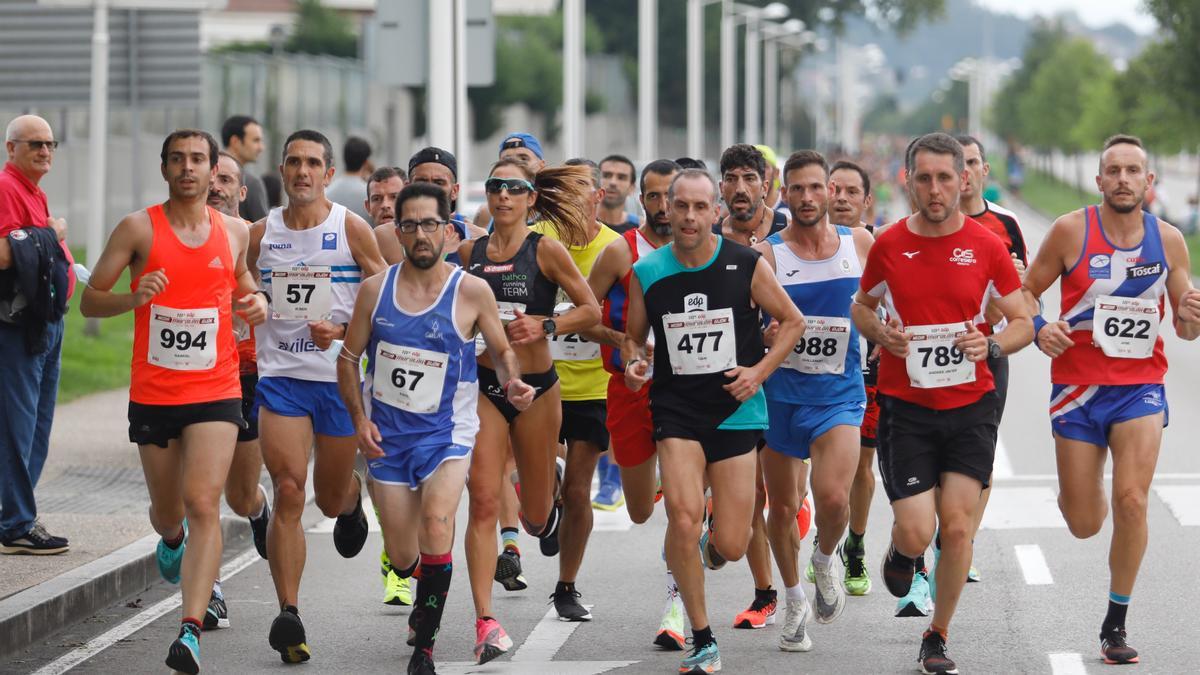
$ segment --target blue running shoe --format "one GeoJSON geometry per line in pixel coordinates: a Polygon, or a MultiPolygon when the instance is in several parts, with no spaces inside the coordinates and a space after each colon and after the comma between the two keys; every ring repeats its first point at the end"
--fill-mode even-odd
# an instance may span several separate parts
{"type": "Polygon", "coordinates": [[[711,642],[701,647],[695,648],[690,655],[683,659],[678,671],[683,675],[701,675],[720,671],[722,666],[718,648],[716,642],[711,642]]]}
{"type": "Polygon", "coordinates": [[[917,572],[913,579],[910,588],[909,593],[898,601],[895,617],[925,617],[930,615],[934,608],[934,603],[931,597],[931,585],[927,579],[925,572],[917,572]]]}
{"type": "Polygon", "coordinates": [[[624,505],[625,501],[623,494],[623,490],[619,481],[614,482],[606,480],[601,482],[597,492],[592,502],[593,509],[612,512],[624,505]]]}
{"type": "Polygon", "coordinates": [[[174,671],[195,675],[199,673],[200,667],[199,629],[193,624],[185,623],[181,628],[179,637],[171,644],[165,664],[174,671]]]}
{"type": "Polygon", "coordinates": [[[705,528],[703,531],[699,541],[699,545],[701,560],[704,566],[711,570],[720,570],[727,562],[716,550],[710,543],[711,528],[705,528]]]}
{"type": "Polygon", "coordinates": [[[161,576],[170,583],[177,585],[180,581],[180,573],[182,560],[185,553],[188,529],[186,518],[182,525],[184,536],[183,542],[176,548],[172,549],[166,545],[165,540],[161,538],[157,545],[156,560],[161,576]]]}

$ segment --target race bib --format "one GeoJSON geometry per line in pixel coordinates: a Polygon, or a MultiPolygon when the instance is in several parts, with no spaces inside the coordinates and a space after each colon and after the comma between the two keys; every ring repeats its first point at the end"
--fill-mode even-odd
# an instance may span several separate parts
{"type": "Polygon", "coordinates": [[[510,322],[516,319],[516,312],[520,312],[524,314],[526,310],[526,304],[515,302],[497,301],[499,316],[502,324],[506,325],[510,322]]]}
{"type": "Polygon", "coordinates": [[[277,319],[310,321],[327,320],[332,317],[332,301],[331,268],[327,266],[311,266],[307,267],[274,268],[271,272],[272,298],[272,318],[277,319]]]}
{"type": "Polygon", "coordinates": [[[967,360],[964,353],[954,346],[954,341],[968,332],[963,322],[956,323],[920,326],[908,326],[904,329],[912,336],[909,346],[910,351],[906,359],[906,367],[912,387],[924,389],[947,387],[976,381],[976,364],[967,360]]]}
{"type": "Polygon", "coordinates": [[[413,413],[426,414],[437,411],[441,402],[448,359],[448,354],[415,348],[394,345],[381,340],[377,346],[374,363],[373,398],[393,407],[413,413]]]}
{"type": "Polygon", "coordinates": [[[1160,322],[1157,299],[1100,296],[1096,298],[1093,320],[1093,341],[1107,356],[1115,358],[1142,359],[1151,357],[1158,337],[1160,322]]]}
{"type": "Polygon", "coordinates": [[[215,366],[217,355],[217,332],[219,324],[218,308],[187,309],[183,310],[157,305],[151,305],[149,318],[148,363],[171,370],[192,371],[209,370],[215,366]]]}
{"type": "Polygon", "coordinates": [[[810,374],[843,374],[845,369],[845,362],[851,334],[850,320],[842,317],[805,316],[806,329],[805,333],[787,356],[783,365],[799,372],[810,374]]]}
{"type": "Polygon", "coordinates": [[[680,375],[696,375],[723,372],[736,366],[736,349],[732,308],[669,314],[662,315],[662,323],[673,374],[680,375]]]}
{"type": "MultiPolygon", "coordinates": [[[[555,335],[549,336],[551,357],[556,361],[582,361],[599,359],[601,355],[599,344],[588,340],[581,335],[573,334],[555,335]]],[[[575,308],[572,303],[561,303],[555,306],[554,313],[556,317],[575,308]]]]}

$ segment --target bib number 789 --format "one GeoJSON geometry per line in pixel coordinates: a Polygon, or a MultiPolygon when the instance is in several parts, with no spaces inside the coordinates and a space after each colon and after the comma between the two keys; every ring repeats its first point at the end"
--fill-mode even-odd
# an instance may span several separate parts
{"type": "Polygon", "coordinates": [[[957,365],[962,363],[965,357],[964,353],[954,346],[939,345],[935,347],[919,347],[917,350],[922,357],[922,368],[929,368],[931,356],[935,367],[944,367],[953,364],[957,365]]]}

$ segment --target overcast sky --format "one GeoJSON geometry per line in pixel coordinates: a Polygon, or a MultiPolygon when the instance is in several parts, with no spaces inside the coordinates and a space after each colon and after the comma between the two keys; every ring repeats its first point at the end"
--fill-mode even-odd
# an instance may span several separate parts
{"type": "Polygon", "coordinates": [[[1040,14],[1052,15],[1065,10],[1073,10],[1085,24],[1094,27],[1100,27],[1116,22],[1123,22],[1140,33],[1148,33],[1157,29],[1157,23],[1145,11],[1140,0],[1026,0],[975,0],[980,4],[996,11],[1015,14],[1025,18],[1040,14]]]}

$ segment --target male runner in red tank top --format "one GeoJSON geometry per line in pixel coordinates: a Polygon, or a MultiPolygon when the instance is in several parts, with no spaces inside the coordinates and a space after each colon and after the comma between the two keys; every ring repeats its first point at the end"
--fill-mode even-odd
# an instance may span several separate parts
{"type": "Polygon", "coordinates": [[[84,292],[80,311],[88,317],[110,317],[134,310],[135,324],[129,411],[131,441],[138,444],[151,504],[149,514],[152,525],[162,537],[156,553],[161,574],[172,583],[182,582],[182,625],[179,638],[171,644],[165,664],[178,671],[199,672],[199,633],[221,557],[222,543],[219,519],[219,502],[243,420],[236,345],[231,318],[235,307],[246,323],[259,324],[266,318],[266,304],[245,264],[249,230],[240,218],[226,216],[206,206],[208,190],[217,161],[217,143],[207,132],[185,129],[172,132],[163,143],[161,171],[169,189],[168,201],[128,215],[115,227],[84,292]],[[112,288],[127,267],[132,279],[130,293],[112,293],[112,288]]]}

